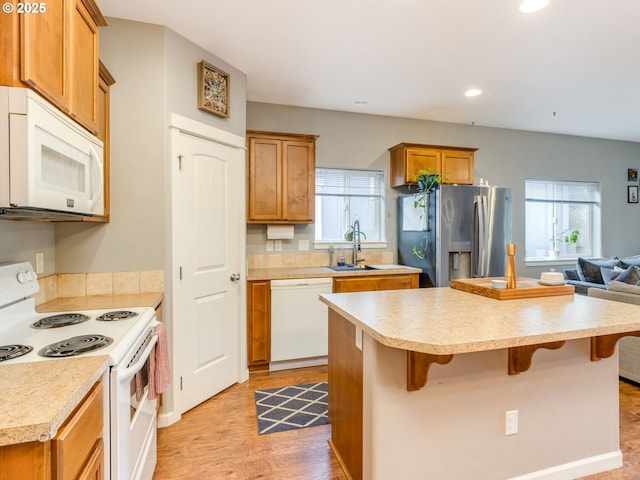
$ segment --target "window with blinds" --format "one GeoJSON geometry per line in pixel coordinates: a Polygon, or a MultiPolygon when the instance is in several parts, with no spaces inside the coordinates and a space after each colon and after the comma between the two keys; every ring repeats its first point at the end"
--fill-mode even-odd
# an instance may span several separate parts
{"type": "Polygon", "coordinates": [[[333,242],[345,241],[344,236],[356,217],[359,219],[360,229],[363,234],[362,243],[369,241],[386,241],[384,223],[384,175],[382,171],[331,168],[317,167],[316,172],[315,188],[316,202],[316,208],[315,240],[333,242]]]}
{"type": "Polygon", "coordinates": [[[526,233],[526,260],[537,260],[574,259],[580,257],[600,256],[600,185],[596,182],[564,181],[555,180],[525,179],[526,233]]]}

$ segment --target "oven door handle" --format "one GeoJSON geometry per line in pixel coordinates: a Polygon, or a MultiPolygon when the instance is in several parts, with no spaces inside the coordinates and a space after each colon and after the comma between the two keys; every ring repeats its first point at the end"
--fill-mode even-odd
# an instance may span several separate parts
{"type": "Polygon", "coordinates": [[[119,382],[130,378],[134,376],[143,367],[151,352],[158,340],[158,336],[154,334],[144,352],[133,365],[121,371],[117,371],[117,378],[119,382]]]}

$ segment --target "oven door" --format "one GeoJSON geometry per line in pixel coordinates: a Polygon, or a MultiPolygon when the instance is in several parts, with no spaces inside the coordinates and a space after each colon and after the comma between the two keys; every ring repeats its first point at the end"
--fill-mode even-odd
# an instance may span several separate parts
{"type": "Polygon", "coordinates": [[[149,391],[150,355],[157,342],[157,337],[151,330],[137,350],[126,356],[124,360],[112,368],[110,381],[111,389],[111,480],[151,480],[156,462],[156,413],[157,399],[152,400],[148,398],[149,391]]]}

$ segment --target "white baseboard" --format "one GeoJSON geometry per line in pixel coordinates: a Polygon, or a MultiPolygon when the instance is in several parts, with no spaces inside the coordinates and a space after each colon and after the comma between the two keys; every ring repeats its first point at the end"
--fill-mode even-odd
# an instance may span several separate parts
{"type": "Polygon", "coordinates": [[[537,480],[541,479],[548,480],[569,480],[618,468],[623,466],[623,458],[621,450],[590,457],[545,469],[520,476],[514,477],[509,480],[537,480]]]}
{"type": "Polygon", "coordinates": [[[275,362],[271,362],[269,368],[270,371],[276,371],[288,369],[300,368],[312,366],[325,365],[327,364],[327,356],[320,357],[316,357],[301,359],[290,360],[286,360],[275,362]]]}
{"type": "Polygon", "coordinates": [[[181,415],[175,414],[173,410],[169,412],[164,412],[159,415],[157,419],[157,428],[163,428],[169,426],[175,423],[181,419],[181,415]]]}

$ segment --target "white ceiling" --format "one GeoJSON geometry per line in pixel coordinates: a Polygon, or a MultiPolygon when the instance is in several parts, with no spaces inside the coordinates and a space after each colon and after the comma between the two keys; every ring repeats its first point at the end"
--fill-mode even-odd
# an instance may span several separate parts
{"type": "Polygon", "coordinates": [[[251,101],[487,126],[567,134],[640,142],[640,0],[551,0],[547,9],[525,16],[518,11],[519,0],[186,0],[97,0],[104,15],[165,25],[247,74],[247,99],[251,101]],[[467,98],[463,94],[470,86],[483,90],[481,97],[467,98]],[[356,100],[367,100],[366,106],[356,106],[356,100]]]}

